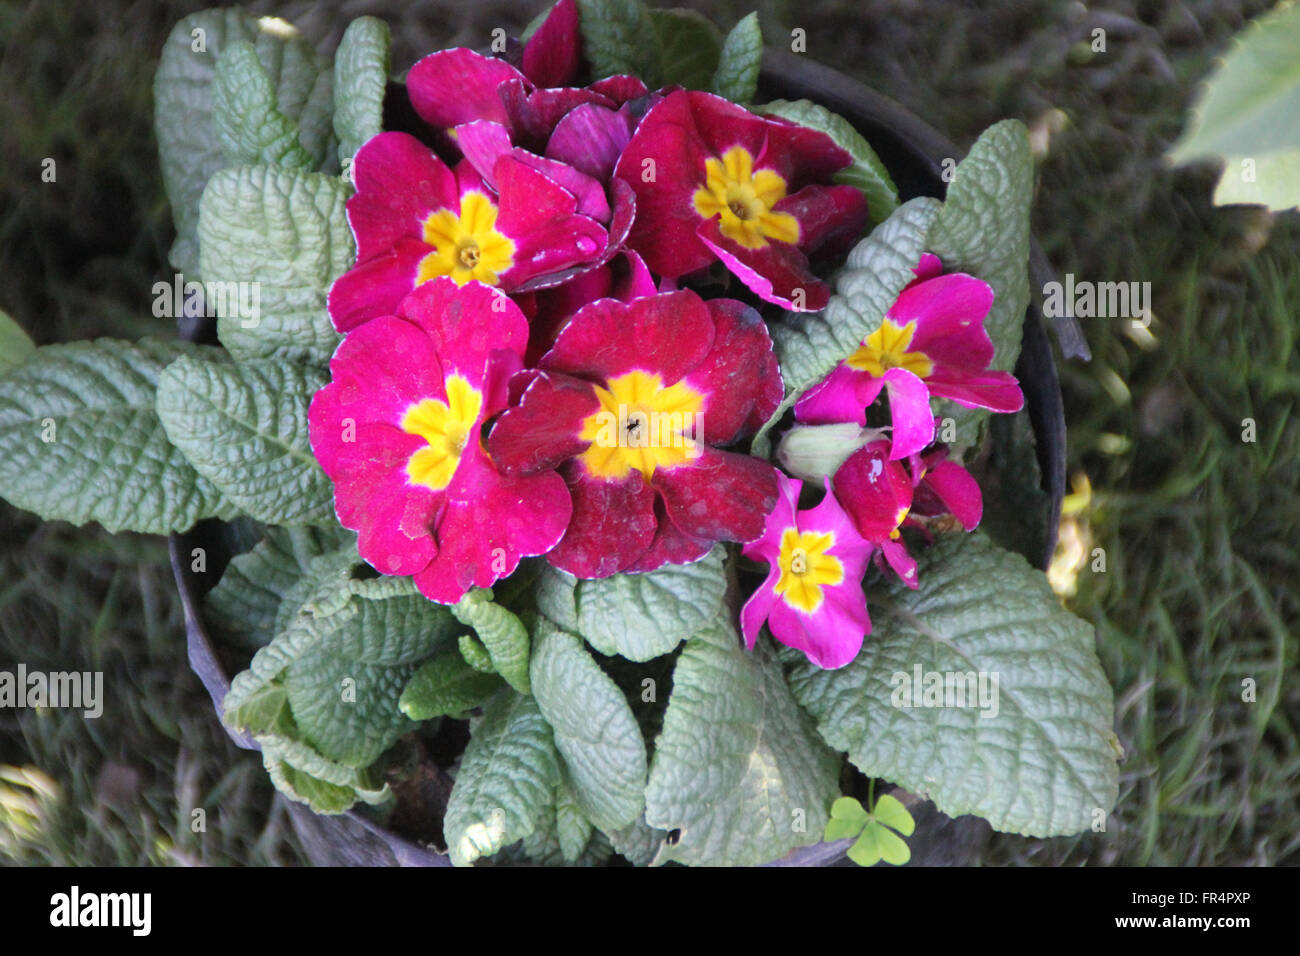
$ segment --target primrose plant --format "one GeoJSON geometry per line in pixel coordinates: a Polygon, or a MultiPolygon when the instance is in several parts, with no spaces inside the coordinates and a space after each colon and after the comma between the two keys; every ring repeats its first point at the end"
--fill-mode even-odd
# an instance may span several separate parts
{"type": "MultiPolygon", "coordinates": [[[[1026,130],[1013,120],[990,127],[956,167],[945,200],[901,197],[875,151],[847,120],[812,102],[759,97],[763,40],[753,14],[725,34],[693,12],[645,9],[637,0],[559,0],[515,40],[433,52],[394,76],[385,23],[356,19],[332,57],[321,56],[287,24],[223,8],[186,17],[163,49],[155,87],[161,167],[177,230],[167,288],[184,290],[186,315],[209,317],[217,345],[174,340],[80,342],[22,350],[0,377],[0,494],[43,517],[165,535],[218,518],[231,561],[194,549],[190,570],[206,592],[198,613],[238,672],[221,706],[226,723],[256,740],[276,787],[323,815],[353,810],[450,855],[452,862],[765,864],[818,841],[855,837],[854,860],[904,862],[913,819],[894,795],[857,800],[891,784],[1014,833],[1046,836],[1102,827],[1118,791],[1111,693],[1097,661],[1092,628],[1065,611],[981,493],[991,443],[1014,438],[993,460],[1036,469],[1015,369],[1026,311],[1032,167],[1026,130]],[[417,777],[442,790],[427,812],[412,809],[417,777]],[[975,700],[990,674],[998,706],[975,700]]],[[[997,468],[998,514],[1037,508],[1043,493],[997,468]]]]}

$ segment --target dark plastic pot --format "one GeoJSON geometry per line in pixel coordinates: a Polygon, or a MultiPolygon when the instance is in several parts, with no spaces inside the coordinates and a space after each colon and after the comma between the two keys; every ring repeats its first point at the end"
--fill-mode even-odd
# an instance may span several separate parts
{"type": "MultiPolygon", "coordinates": [[[[945,188],[940,172],[943,159],[959,155],[950,142],[903,107],[834,70],[793,54],[768,50],[761,75],[759,100],[809,98],[846,117],[872,144],[891,173],[904,200],[921,194],[942,198],[945,188]]],[[[1059,380],[1037,302],[1026,310],[1022,352],[1015,371],[1021,383],[1036,441],[1036,451],[1050,508],[1046,534],[1038,553],[1045,568],[1055,545],[1065,481],[1065,428],[1059,380]]],[[[185,611],[189,663],[209,693],[220,720],[221,702],[229,687],[231,667],[210,637],[200,616],[201,595],[218,579],[230,557],[216,523],[209,522],[169,540],[171,563],[185,611]],[[208,572],[200,576],[190,569],[192,548],[205,548],[208,572]]],[[[319,816],[298,804],[289,804],[292,821],[309,859],[317,865],[448,866],[449,858],[392,833],[355,811],[338,816],[319,816]]],[[[962,863],[988,837],[987,823],[969,816],[953,820],[938,812],[931,803],[902,793],[919,824],[911,844],[914,863],[962,863]]],[[[769,866],[812,866],[842,863],[850,840],[803,847],[769,866]]],[[[1036,243],[1030,261],[1031,285],[1040,288],[1054,277],[1036,243]]],[[[1070,329],[1057,330],[1067,354],[1085,355],[1078,343],[1066,344],[1070,329]]],[[[212,335],[211,328],[184,328],[184,338],[198,340],[212,335]]],[[[256,741],[228,730],[237,746],[256,750],[256,741]]]]}

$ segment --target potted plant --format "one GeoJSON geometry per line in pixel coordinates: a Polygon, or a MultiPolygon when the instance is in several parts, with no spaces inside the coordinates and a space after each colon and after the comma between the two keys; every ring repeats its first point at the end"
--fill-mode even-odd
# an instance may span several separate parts
{"type": "Polygon", "coordinates": [[[1063,484],[1063,422],[1050,349],[1029,295],[1031,164],[1022,126],[993,126],[960,162],[940,137],[884,100],[811,63],[768,54],[752,15],[725,34],[695,14],[611,2],[560,0],[516,40],[496,36],[489,51],[437,50],[391,83],[385,25],[367,17],[350,25],[331,65],[279,23],[220,9],[182,20],[167,43],[156,82],[160,155],[177,226],[171,301],[189,343],[98,343],[46,347],[0,379],[1,493],[45,516],[173,535],[171,554],[185,605],[191,660],[236,740],[257,748],[320,862],[759,863],[906,860],[919,794],[945,814],[981,816],[998,829],[1045,836],[1103,825],[1117,791],[1110,695],[1087,626],[1060,608],[1038,569],[1051,551],[1063,484]],[[27,433],[49,418],[57,435],[37,445],[27,433]]]}

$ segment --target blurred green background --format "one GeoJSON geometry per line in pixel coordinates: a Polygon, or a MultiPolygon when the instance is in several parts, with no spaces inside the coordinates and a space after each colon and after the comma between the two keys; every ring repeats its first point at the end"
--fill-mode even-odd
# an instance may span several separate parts
{"type": "MultiPolygon", "coordinates": [[[[1052,582],[1072,609],[1097,625],[1100,658],[1116,689],[1117,731],[1125,748],[1119,804],[1104,833],[1044,841],[997,835],[983,856],[989,863],[1263,865],[1300,861],[1300,687],[1296,679],[1300,586],[1300,426],[1291,414],[1300,395],[1300,215],[1209,205],[1216,170],[1210,165],[1171,170],[1161,156],[1182,128],[1192,94],[1234,32],[1271,5],[1263,2],[1093,3],[1028,0],[973,5],[918,0],[822,2],[759,2],[768,41],[783,42],[795,26],[806,31],[807,52],[899,100],[964,148],[993,120],[1014,116],[1028,124],[1040,169],[1033,227],[1057,271],[1093,281],[1150,281],[1155,317],[1147,333],[1122,320],[1082,320],[1095,359],[1063,365],[1072,485],[1052,582]],[[1089,49],[1096,28],[1106,30],[1106,53],[1089,49]],[[1105,550],[1106,572],[1091,571],[1094,548],[1105,550]],[[1256,421],[1256,441],[1242,441],[1245,418],[1256,421]],[[1255,681],[1256,701],[1241,700],[1246,678],[1255,681]]],[[[67,711],[0,710],[0,863],[114,864],[298,863],[303,858],[257,757],[230,746],[186,660],[181,614],[162,540],[39,521],[0,502],[0,667],[105,671],[105,715],[91,722],[67,711]],[[206,809],[206,833],[190,832],[190,810],[206,809]]],[[[152,133],[151,82],[159,48],[174,22],[207,1],[0,2],[0,304],[40,343],[103,336],[173,335],[169,320],[151,316],[152,283],[172,276],[165,259],[171,237],[152,133]],[[40,180],[46,157],[58,164],[55,183],[40,180]]],[[[445,45],[483,45],[497,26],[516,34],[542,3],[331,0],[249,4],[252,10],[285,17],[328,52],[355,15],[378,14],[393,26],[395,69],[445,45]]],[[[751,3],[687,1],[729,27],[751,3]]]]}

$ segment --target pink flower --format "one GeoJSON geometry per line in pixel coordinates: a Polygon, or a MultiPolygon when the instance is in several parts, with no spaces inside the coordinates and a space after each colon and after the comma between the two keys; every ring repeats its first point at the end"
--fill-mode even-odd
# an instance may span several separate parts
{"type": "Polygon", "coordinates": [[[929,399],[932,395],[951,399],[960,405],[1012,413],[1023,407],[1023,396],[1012,374],[988,369],[995,350],[983,324],[993,301],[993,289],[982,281],[961,273],[943,275],[939,258],[926,253],[915,271],[918,278],[903,290],[881,324],[852,355],[798,401],[794,409],[798,421],[815,424],[846,422],[866,423],[865,410],[887,388],[893,429],[890,458],[905,459],[929,445],[934,440],[934,421],[929,399]]]}
{"type": "Polygon", "coordinates": [[[805,653],[812,663],[827,670],[843,667],[855,658],[871,626],[861,580],[874,546],[860,535],[826,482],[826,493],[820,504],[809,510],[795,511],[803,482],[779,475],[780,491],[775,509],[768,516],[762,537],[743,548],[745,556],[769,563],[768,576],[741,610],[741,624],[747,647],[752,648],[765,621],[774,638],[805,653]]]}
{"type": "Polygon", "coordinates": [[[685,290],[619,301],[606,298],[585,305],[564,324],[536,370],[523,373],[510,386],[522,398],[498,420],[488,440],[493,457],[506,474],[563,474],[573,497],[573,515],[563,540],[547,557],[552,564],[583,578],[603,577],[620,571],[648,571],[667,562],[686,563],[702,557],[717,540],[748,541],[758,537],[776,497],[775,469],[760,459],[720,449],[754,432],[773,412],[782,398],[781,378],[766,328],[757,313],[733,299],[705,300],[685,290]]]}
{"type": "Polygon", "coordinates": [[[570,169],[558,163],[544,169],[509,152],[496,156],[489,182],[468,162],[461,162],[454,171],[412,135],[388,131],[373,138],[357,152],[354,169],[357,192],[347,202],[348,217],[358,246],[357,266],[336,280],[327,303],[335,327],[346,332],[377,316],[390,315],[411,290],[432,279],[446,276],[461,286],[474,280],[513,293],[559,284],[607,258],[608,233],[602,223],[578,208],[578,198],[557,181],[570,169]]]}
{"type": "Polygon", "coordinates": [[[476,280],[462,286],[445,276],[423,284],[402,302],[395,315],[376,317],[347,335],[331,360],[332,382],[315,395],[309,411],[311,447],[334,484],[336,511],[341,524],[358,532],[360,555],[382,573],[413,576],[421,592],[434,601],[453,604],[472,586],[485,587],[514,571],[522,557],[547,552],[563,535],[572,507],[563,479],[553,473],[511,477],[500,474],[482,444],[483,425],[506,405],[508,379],[520,369],[528,334],[527,321],[514,303],[476,280]]]}
{"type": "Polygon", "coordinates": [[[854,187],[829,185],[830,175],[851,163],[851,156],[824,134],[780,119],[761,117],[710,93],[677,91],[666,96],[641,121],[618,162],[616,174],[635,189],[638,213],[628,242],[656,273],[674,279],[720,260],[760,298],[793,309],[819,311],[829,301],[829,289],[809,271],[809,255],[836,255],[860,235],[868,216],[864,197],[854,187]]]}

